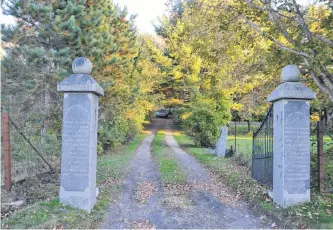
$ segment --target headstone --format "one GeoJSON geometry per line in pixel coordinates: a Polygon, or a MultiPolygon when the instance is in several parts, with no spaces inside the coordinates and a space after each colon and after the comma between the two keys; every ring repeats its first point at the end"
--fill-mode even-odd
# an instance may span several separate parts
{"type": "Polygon", "coordinates": [[[310,108],[309,101],[316,97],[315,92],[298,82],[300,78],[300,72],[297,66],[293,65],[289,65],[284,68],[282,72],[282,78],[284,82],[274,90],[268,98],[268,101],[273,102],[273,139],[273,199],[275,203],[283,207],[310,201],[310,108]]]}
{"type": "Polygon", "coordinates": [[[220,135],[216,144],[215,154],[219,157],[225,157],[227,144],[228,128],[227,126],[222,126],[220,130],[220,135]]]}
{"type": "Polygon", "coordinates": [[[93,208],[96,201],[98,190],[96,186],[97,141],[98,115],[98,96],[104,95],[104,91],[94,79],[89,75],[92,70],[92,64],[87,58],[81,57],[74,60],[72,67],[74,73],[62,81],[57,86],[57,90],[64,93],[64,100],[62,130],[62,148],[61,171],[60,202],[90,212],[93,208]]]}

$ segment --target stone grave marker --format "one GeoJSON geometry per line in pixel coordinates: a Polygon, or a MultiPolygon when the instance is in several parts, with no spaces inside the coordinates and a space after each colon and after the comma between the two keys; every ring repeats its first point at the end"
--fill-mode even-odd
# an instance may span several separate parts
{"type": "Polygon", "coordinates": [[[98,190],[96,186],[97,141],[98,115],[98,97],[104,95],[104,91],[94,79],[89,75],[92,70],[92,64],[88,58],[81,57],[74,60],[72,67],[74,73],[62,81],[57,86],[57,90],[64,93],[63,115],[62,136],[61,178],[60,193],[60,202],[90,212],[93,208],[96,201],[98,190]]]}
{"type": "Polygon", "coordinates": [[[219,157],[225,157],[227,144],[228,128],[227,126],[224,126],[220,128],[220,135],[216,144],[215,154],[219,157]]]}

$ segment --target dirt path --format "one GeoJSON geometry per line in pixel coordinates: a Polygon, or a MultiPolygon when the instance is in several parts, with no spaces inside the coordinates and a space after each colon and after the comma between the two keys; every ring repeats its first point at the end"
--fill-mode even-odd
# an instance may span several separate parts
{"type": "Polygon", "coordinates": [[[192,189],[185,196],[185,202],[187,205],[181,208],[171,208],[164,203],[170,197],[164,192],[160,177],[156,164],[152,158],[150,150],[151,145],[155,132],[160,129],[169,130],[172,124],[171,119],[155,119],[147,129],[152,132],[144,140],[136,152],[136,154],[132,161],[128,177],[124,180],[119,201],[111,204],[105,220],[100,226],[100,228],[114,229],[119,228],[188,228],[261,228],[265,227],[260,224],[259,218],[253,216],[245,204],[236,199],[236,195],[232,194],[223,184],[216,182],[214,178],[192,157],[180,149],[178,145],[171,134],[167,134],[166,139],[187,176],[190,185],[192,189]]]}
{"type": "MultiPolygon", "coordinates": [[[[212,219],[209,221],[215,221],[213,225],[214,228],[230,228],[269,228],[261,223],[260,219],[252,214],[250,209],[247,207],[246,203],[240,200],[237,194],[233,193],[225,184],[218,180],[211,174],[193,157],[189,155],[179,147],[172,134],[166,134],[166,142],[173,151],[179,162],[184,172],[186,173],[188,181],[192,188],[190,195],[196,202],[197,209],[201,209],[212,219]]],[[[205,228],[208,227],[203,217],[201,227],[205,228]]]]}

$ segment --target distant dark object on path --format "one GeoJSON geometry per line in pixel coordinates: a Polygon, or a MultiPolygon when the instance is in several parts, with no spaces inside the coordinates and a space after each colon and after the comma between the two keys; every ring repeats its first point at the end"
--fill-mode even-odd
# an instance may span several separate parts
{"type": "Polygon", "coordinates": [[[172,112],[169,110],[163,109],[161,109],[155,112],[155,116],[158,118],[169,118],[169,115],[172,115],[172,112]]]}

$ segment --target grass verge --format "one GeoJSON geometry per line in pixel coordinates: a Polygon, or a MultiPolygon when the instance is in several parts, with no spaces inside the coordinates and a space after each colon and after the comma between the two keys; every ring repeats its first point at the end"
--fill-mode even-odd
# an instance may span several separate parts
{"type": "Polygon", "coordinates": [[[333,228],[333,194],[322,195],[315,191],[312,191],[311,202],[283,209],[275,205],[265,194],[268,188],[260,184],[251,178],[251,174],[248,168],[235,162],[233,158],[218,158],[211,154],[207,154],[206,150],[201,148],[195,147],[193,142],[186,136],[181,134],[176,134],[175,138],[179,145],[192,155],[216,175],[228,184],[232,188],[236,190],[242,194],[243,198],[251,203],[255,209],[265,213],[275,220],[280,228],[302,228],[306,227],[315,228],[333,228]]]}
{"type": "Polygon", "coordinates": [[[109,203],[117,199],[120,192],[121,182],[127,172],[128,167],[136,149],[139,145],[146,135],[144,134],[139,134],[136,139],[126,146],[121,147],[114,153],[98,157],[97,170],[97,182],[100,192],[97,202],[93,210],[90,214],[88,212],[72,208],[61,204],[58,197],[51,200],[37,203],[18,211],[9,217],[2,219],[2,228],[26,229],[27,228],[41,229],[48,228],[55,228],[59,229],[66,228],[81,228],[88,229],[98,227],[99,222],[103,219],[109,205],[109,203]]]}
{"type": "Polygon", "coordinates": [[[169,184],[186,184],[186,177],[184,173],[183,173],[177,162],[173,157],[171,152],[172,150],[166,145],[165,140],[165,136],[162,132],[158,132],[155,136],[152,145],[152,150],[154,158],[156,161],[158,165],[161,176],[161,179],[164,184],[164,185],[169,184]]]}

